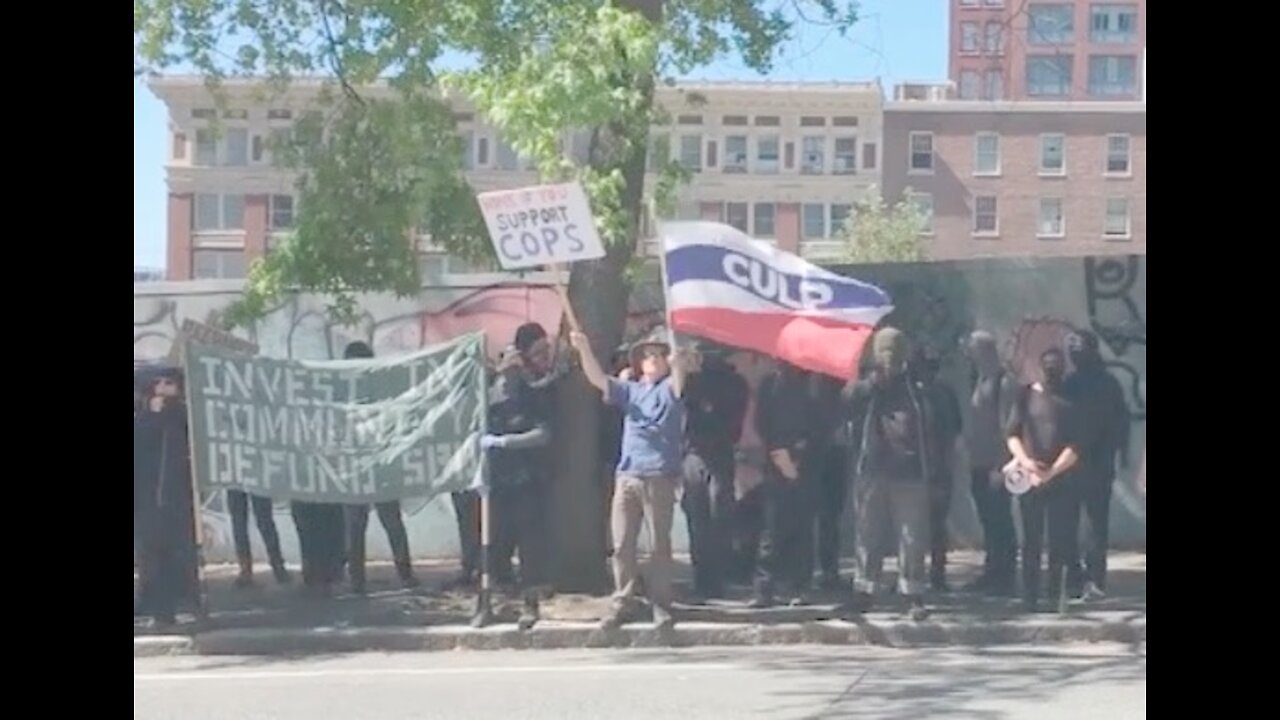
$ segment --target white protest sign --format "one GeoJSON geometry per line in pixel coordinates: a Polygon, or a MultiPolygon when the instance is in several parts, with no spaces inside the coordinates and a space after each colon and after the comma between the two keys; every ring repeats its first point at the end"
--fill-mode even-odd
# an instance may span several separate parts
{"type": "Polygon", "coordinates": [[[499,261],[503,269],[511,270],[543,265],[564,264],[603,257],[605,251],[596,229],[585,192],[579,183],[569,183],[481,193],[477,197],[499,261]]]}

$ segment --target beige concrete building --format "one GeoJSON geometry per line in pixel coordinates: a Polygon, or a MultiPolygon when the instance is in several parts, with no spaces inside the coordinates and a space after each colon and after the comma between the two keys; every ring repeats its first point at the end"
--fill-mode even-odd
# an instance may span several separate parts
{"type": "MultiPolygon", "coordinates": [[[[718,219],[789,249],[821,259],[835,256],[835,246],[827,239],[849,214],[853,202],[881,179],[883,96],[879,83],[710,83],[661,89],[658,100],[670,112],[671,124],[653,129],[653,157],[677,157],[695,174],[692,182],[681,191],[676,217],[718,219]]],[[[249,261],[269,251],[273,238],[292,228],[295,206],[292,175],[272,165],[270,140],[274,134],[288,132],[295,119],[314,102],[321,87],[318,82],[296,81],[283,96],[267,101],[254,82],[228,85],[228,102],[219,111],[199,77],[169,77],[152,80],[150,87],[169,109],[167,276],[171,279],[243,277],[249,261]]],[[[467,148],[465,166],[476,191],[536,184],[538,174],[503,141],[499,133],[463,103],[457,103],[457,120],[467,148]]],[[[431,274],[467,273],[469,269],[423,242],[423,269],[431,274]]],[[[565,135],[565,151],[579,157],[586,153],[586,137],[565,135]]]]}
{"type": "Polygon", "coordinates": [[[884,176],[885,197],[893,199],[908,192],[931,216],[927,242],[931,259],[997,256],[1117,254],[1146,253],[1146,105],[1140,102],[999,102],[954,100],[951,85],[896,87],[894,101],[886,104],[884,126],[885,165],[884,176]]]}

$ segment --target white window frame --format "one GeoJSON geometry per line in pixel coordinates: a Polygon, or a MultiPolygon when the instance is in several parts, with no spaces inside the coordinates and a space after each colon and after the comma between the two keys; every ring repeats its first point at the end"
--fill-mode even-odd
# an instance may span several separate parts
{"type": "Polygon", "coordinates": [[[1038,238],[1045,239],[1060,239],[1066,237],[1065,199],[1060,196],[1039,198],[1037,206],[1037,218],[1036,233],[1038,238]],[[1058,227],[1046,229],[1045,214],[1047,207],[1051,208],[1056,201],[1058,227]]]}
{"type": "Polygon", "coordinates": [[[755,149],[753,170],[754,174],[773,175],[780,174],[782,167],[782,141],[779,134],[769,133],[754,136],[754,143],[755,149]],[[771,162],[764,160],[762,154],[765,142],[773,142],[774,152],[774,158],[771,162]]]}
{"type": "Polygon", "coordinates": [[[732,201],[722,203],[723,223],[729,225],[738,229],[745,233],[750,234],[753,217],[753,210],[750,203],[732,201]],[[730,223],[730,207],[739,206],[744,208],[744,221],[741,228],[730,223]]]}
{"type": "Polygon", "coordinates": [[[720,162],[720,169],[723,174],[747,174],[750,170],[751,146],[751,136],[746,133],[736,133],[724,136],[720,162]],[[740,163],[737,157],[739,151],[730,149],[729,145],[731,140],[741,140],[741,158],[740,163]]]}
{"type": "Polygon", "coordinates": [[[828,228],[828,237],[833,236],[840,230],[845,221],[837,222],[836,217],[836,208],[839,207],[849,208],[845,220],[846,221],[854,216],[855,209],[853,203],[833,203],[828,205],[828,220],[827,224],[828,228]]]}
{"type": "Polygon", "coordinates": [[[825,161],[827,152],[828,140],[827,136],[813,135],[802,136],[801,147],[801,153],[800,174],[814,176],[827,174],[827,165],[825,161]],[[811,151],[810,146],[814,144],[818,146],[818,156],[816,164],[810,164],[809,159],[811,151]]]}
{"type": "Polygon", "coordinates": [[[936,163],[934,141],[934,133],[927,131],[911,131],[908,137],[908,175],[934,175],[936,163]],[[917,137],[928,139],[929,147],[927,168],[918,168],[915,163],[916,157],[915,142],[917,137]]]}
{"type": "Polygon", "coordinates": [[[282,233],[291,232],[296,226],[297,214],[296,199],[293,195],[285,193],[274,193],[268,196],[268,208],[267,221],[269,233],[282,233]],[[289,198],[290,202],[290,207],[289,211],[290,223],[287,227],[277,227],[276,222],[277,199],[285,197],[289,198]]]}
{"type": "Polygon", "coordinates": [[[973,172],[974,177],[999,177],[1002,172],[1002,162],[999,133],[993,132],[980,132],[975,134],[974,139],[973,172]],[[994,139],[995,143],[994,154],[995,160],[993,169],[982,169],[980,159],[982,155],[981,143],[983,139],[994,139]]]}
{"type": "Polygon", "coordinates": [[[913,191],[908,198],[925,217],[925,224],[920,232],[920,236],[933,237],[936,231],[935,226],[935,213],[934,196],[930,193],[913,191]]]}
{"type": "Polygon", "coordinates": [[[807,241],[824,240],[830,237],[828,209],[826,203],[802,203],[801,208],[800,227],[801,241],[807,241]],[[821,214],[821,230],[818,236],[811,236],[806,232],[807,222],[806,208],[818,208],[821,214]]]}
{"type": "Polygon", "coordinates": [[[1129,197],[1108,196],[1104,200],[1103,237],[1105,240],[1116,241],[1123,241],[1132,239],[1132,216],[1133,204],[1129,197]],[[1125,206],[1125,229],[1123,234],[1117,234],[1108,232],[1108,218],[1110,215],[1110,204],[1114,201],[1123,202],[1125,206]]]}
{"type": "Polygon", "coordinates": [[[1042,133],[1039,139],[1038,166],[1038,175],[1042,177],[1065,177],[1067,173],[1067,136],[1063,133],[1042,133]],[[1047,168],[1045,164],[1046,141],[1051,138],[1061,138],[1061,167],[1057,169],[1047,168]]]}
{"type": "Polygon", "coordinates": [[[842,135],[833,138],[832,145],[832,174],[842,176],[857,175],[858,146],[858,138],[854,135],[842,135]],[[842,167],[841,160],[842,153],[839,149],[841,141],[852,145],[852,156],[847,164],[842,167]]]}
{"type": "Polygon", "coordinates": [[[960,49],[959,54],[967,56],[979,55],[984,44],[984,32],[982,23],[975,21],[962,21],[960,24],[960,49]],[[965,42],[972,38],[972,47],[968,47],[965,42]],[[971,38],[966,33],[969,28],[973,30],[971,38]]]}
{"type": "Polygon", "coordinates": [[[1138,37],[1139,7],[1136,2],[1104,2],[1090,4],[1089,21],[1089,42],[1096,45],[1130,45],[1136,42],[1138,37]],[[1133,14],[1133,28],[1127,33],[1118,29],[1120,14],[1128,14],[1129,10],[1133,14]],[[1096,19],[1100,16],[1108,18],[1107,29],[1096,29],[1096,19]],[[1117,28],[1109,27],[1114,18],[1117,28]]]}
{"type": "Polygon", "coordinates": [[[751,231],[750,235],[755,238],[768,239],[775,239],[777,236],[777,203],[771,202],[756,202],[751,204],[750,213],[750,225],[751,231]],[[773,226],[770,232],[766,234],[760,231],[757,225],[758,216],[757,210],[766,206],[771,208],[771,221],[773,226]]]}
{"type": "Polygon", "coordinates": [[[243,194],[233,193],[195,193],[192,200],[192,233],[196,236],[225,235],[242,235],[245,231],[245,203],[243,194]],[[211,196],[217,198],[218,216],[218,228],[202,228],[198,227],[199,217],[198,201],[201,196],[211,196]],[[226,198],[236,196],[241,197],[241,218],[239,227],[228,227],[226,221],[227,217],[226,204],[226,198]]]}
{"type": "Polygon", "coordinates": [[[678,160],[683,167],[691,172],[701,172],[706,159],[705,154],[705,143],[701,134],[690,134],[686,133],[679,136],[679,149],[678,160]],[[698,161],[696,166],[689,166],[686,159],[686,140],[692,140],[696,143],[698,150],[698,161]]]}
{"type": "Polygon", "coordinates": [[[975,237],[987,238],[998,237],[1000,224],[999,209],[999,198],[995,195],[985,195],[974,195],[972,214],[971,227],[971,234],[975,237]],[[989,230],[979,229],[978,222],[979,214],[979,206],[980,200],[989,199],[994,202],[994,227],[989,230]]]}
{"type": "Polygon", "coordinates": [[[1133,177],[1133,154],[1132,150],[1133,142],[1131,134],[1110,134],[1105,136],[1104,169],[1104,175],[1108,177],[1123,178],[1133,177]],[[1125,142],[1125,151],[1124,155],[1125,167],[1124,171],[1115,171],[1111,170],[1112,150],[1111,144],[1113,140],[1123,138],[1125,142]]]}

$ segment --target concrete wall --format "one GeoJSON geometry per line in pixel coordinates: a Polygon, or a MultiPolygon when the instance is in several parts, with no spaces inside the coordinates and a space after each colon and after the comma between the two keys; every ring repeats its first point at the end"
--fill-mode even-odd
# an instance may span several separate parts
{"type": "MultiPolygon", "coordinates": [[[[1145,459],[1145,257],[1100,259],[1000,260],[867,267],[847,270],[847,274],[882,284],[899,308],[889,320],[944,351],[946,376],[959,388],[966,387],[967,373],[959,353],[959,340],[975,326],[990,330],[1002,337],[1011,361],[1020,367],[1032,363],[1046,343],[1057,342],[1073,327],[1092,327],[1104,340],[1104,353],[1126,388],[1135,423],[1133,457],[1135,469],[1145,459]]],[[[411,300],[372,295],[363,302],[364,317],[358,327],[340,327],[327,322],[322,299],[304,296],[289,300],[243,335],[259,344],[266,355],[304,359],[336,358],[349,340],[369,341],[381,356],[405,352],[478,329],[489,332],[489,353],[497,352],[521,323],[533,319],[553,331],[559,324],[560,303],[553,287],[543,284],[482,284],[466,287],[428,288],[411,300]]],[[[135,284],[134,362],[164,358],[184,318],[205,321],[236,298],[238,283],[221,281],[135,284]]],[[[420,557],[456,555],[457,537],[448,498],[406,501],[407,525],[414,554],[420,557]]],[[[1119,479],[1112,535],[1117,546],[1145,545],[1145,503],[1135,492],[1132,471],[1119,479]]],[[[229,518],[220,495],[206,501],[204,515],[211,561],[232,559],[229,518]]],[[[640,335],[662,320],[659,288],[649,285],[635,290],[627,335],[640,335]]],[[[972,544],[981,536],[959,472],[951,523],[956,545],[972,544]]],[[[743,491],[758,482],[762,454],[750,420],[740,448],[739,488],[743,491]]],[[[754,386],[770,368],[769,360],[743,353],[732,360],[754,386]]],[[[276,514],[287,558],[298,559],[296,533],[283,506],[276,514]]],[[[383,533],[375,529],[370,532],[370,557],[390,557],[383,533]]],[[[683,521],[677,520],[676,549],[688,547],[683,521]]]]}

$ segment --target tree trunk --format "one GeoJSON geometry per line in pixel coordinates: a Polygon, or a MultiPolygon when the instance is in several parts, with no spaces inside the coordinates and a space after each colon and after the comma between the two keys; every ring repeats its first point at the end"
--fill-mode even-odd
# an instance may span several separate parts
{"type": "MultiPolygon", "coordinates": [[[[609,520],[601,515],[603,507],[602,483],[607,470],[601,466],[599,457],[601,396],[578,372],[567,377],[559,386],[557,434],[554,442],[556,478],[552,495],[555,557],[554,570],[557,590],[573,592],[602,592],[608,585],[601,523],[609,520]]],[[[626,186],[622,196],[622,208],[629,218],[629,242],[612,244],[605,259],[574,264],[571,274],[568,295],[597,356],[603,364],[622,341],[631,287],[626,279],[627,266],[639,246],[647,149],[647,143],[641,143],[621,164],[626,186]]],[[[612,147],[619,128],[601,128],[591,160],[594,167],[617,166],[617,154],[612,147]]],[[[654,23],[662,20],[662,0],[622,0],[621,5],[639,13],[654,23]]],[[[637,80],[652,101],[654,79],[652,75],[637,80]]]]}

